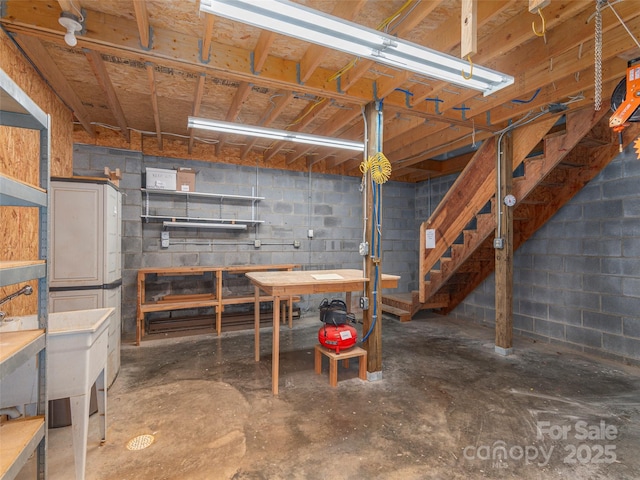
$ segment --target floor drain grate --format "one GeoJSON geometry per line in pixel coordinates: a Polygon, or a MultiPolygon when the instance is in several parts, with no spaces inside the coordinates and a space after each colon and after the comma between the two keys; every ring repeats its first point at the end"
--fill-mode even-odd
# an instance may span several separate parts
{"type": "Polygon", "coordinates": [[[153,443],[154,439],[153,435],[145,434],[133,438],[127,443],[126,448],[133,451],[140,450],[144,449],[148,447],[153,443]]]}

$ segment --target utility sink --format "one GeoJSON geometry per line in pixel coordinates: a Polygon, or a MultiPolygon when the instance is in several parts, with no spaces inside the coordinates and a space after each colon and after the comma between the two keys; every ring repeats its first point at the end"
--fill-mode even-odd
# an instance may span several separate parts
{"type": "MultiPolygon", "coordinates": [[[[96,383],[98,395],[98,409],[101,416],[100,429],[103,443],[106,438],[106,375],[108,351],[108,320],[115,310],[113,307],[106,308],[50,313],[48,317],[47,340],[46,346],[47,374],[46,382],[48,399],[70,398],[75,463],[76,467],[76,480],[84,479],[86,456],[90,394],[92,386],[96,383]]],[[[2,390],[0,396],[0,407],[5,408],[37,403],[37,381],[35,359],[20,367],[2,380],[2,390]]],[[[37,315],[7,318],[0,326],[0,333],[12,331],[38,329],[37,315]]]]}
{"type": "MultiPolygon", "coordinates": [[[[107,350],[109,317],[114,313],[114,307],[95,309],[50,313],[48,318],[47,359],[47,393],[49,401],[83,394],[92,387],[98,374],[104,367],[107,356],[107,350]]],[[[8,318],[0,325],[0,332],[34,329],[38,328],[37,315],[8,318]]],[[[36,399],[31,402],[27,401],[22,403],[35,403],[36,399]]],[[[6,406],[3,398],[1,406],[6,406]]]]}

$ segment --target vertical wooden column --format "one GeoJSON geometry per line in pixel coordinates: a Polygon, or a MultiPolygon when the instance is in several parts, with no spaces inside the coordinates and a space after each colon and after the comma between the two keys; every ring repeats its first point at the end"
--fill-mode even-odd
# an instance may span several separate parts
{"type": "MultiPolygon", "coordinates": [[[[366,176],[366,199],[365,212],[367,220],[366,225],[366,241],[370,244],[369,253],[365,258],[366,275],[368,279],[366,287],[366,294],[369,300],[369,309],[363,312],[363,335],[367,334],[373,326],[372,330],[363,346],[367,352],[367,378],[372,381],[382,379],[382,311],[381,286],[382,258],[375,258],[376,246],[371,244],[372,232],[375,228],[374,195],[370,172],[366,176]]],[[[374,102],[365,106],[365,115],[368,128],[368,137],[367,150],[369,157],[382,150],[382,116],[377,108],[382,108],[382,104],[374,102]]]]}
{"type": "Polygon", "coordinates": [[[495,248],[495,294],[496,330],[495,351],[502,355],[512,354],[513,331],[513,218],[512,207],[505,205],[504,198],[512,192],[513,166],[513,138],[511,133],[504,136],[501,142],[497,144],[500,167],[497,179],[497,184],[500,188],[496,195],[496,209],[501,209],[501,230],[500,235],[503,240],[502,248],[495,248]]]}

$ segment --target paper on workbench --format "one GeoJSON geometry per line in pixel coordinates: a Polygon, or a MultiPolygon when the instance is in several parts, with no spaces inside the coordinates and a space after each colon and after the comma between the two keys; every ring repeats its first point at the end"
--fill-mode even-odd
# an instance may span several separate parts
{"type": "Polygon", "coordinates": [[[313,274],[311,275],[314,279],[319,280],[342,280],[343,278],[341,275],[333,273],[328,273],[330,274],[313,274]]]}

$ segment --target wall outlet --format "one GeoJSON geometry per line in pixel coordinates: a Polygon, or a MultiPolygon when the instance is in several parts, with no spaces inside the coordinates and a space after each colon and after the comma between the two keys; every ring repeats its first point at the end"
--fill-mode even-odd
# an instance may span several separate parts
{"type": "Polygon", "coordinates": [[[369,301],[368,297],[360,297],[359,301],[359,305],[362,310],[368,310],[369,306],[369,301]]]}
{"type": "Polygon", "coordinates": [[[164,240],[169,240],[169,232],[167,231],[162,231],[161,234],[161,239],[164,240]]]}
{"type": "Polygon", "coordinates": [[[256,248],[260,248],[261,246],[261,240],[256,239],[255,241],[254,239],[254,247],[256,248]]]}
{"type": "Polygon", "coordinates": [[[168,248],[170,246],[170,242],[169,239],[162,239],[161,242],[161,247],[164,248],[168,248]]]}
{"type": "Polygon", "coordinates": [[[312,239],[314,235],[314,233],[313,229],[308,229],[308,235],[307,235],[309,239],[312,239]]]}
{"type": "Polygon", "coordinates": [[[504,239],[502,238],[494,238],[494,248],[497,249],[503,249],[504,247],[504,239]]]}
{"type": "Polygon", "coordinates": [[[297,240],[293,242],[294,249],[295,248],[300,248],[300,241],[297,240]]]}
{"type": "Polygon", "coordinates": [[[368,242],[363,242],[359,244],[359,254],[362,256],[366,256],[369,252],[369,246],[368,242]]]}

